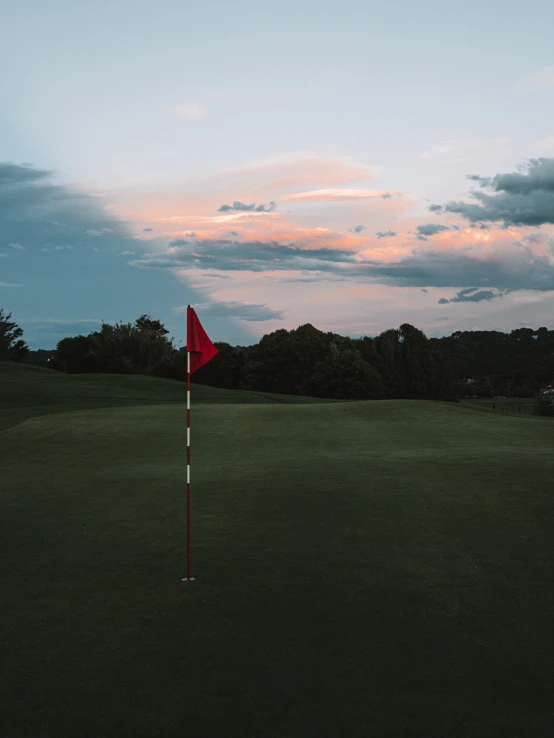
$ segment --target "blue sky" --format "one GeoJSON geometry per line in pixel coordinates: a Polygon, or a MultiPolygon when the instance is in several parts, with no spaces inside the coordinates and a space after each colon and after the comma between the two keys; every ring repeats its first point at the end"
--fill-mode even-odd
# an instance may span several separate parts
{"type": "Polygon", "coordinates": [[[554,58],[551,40],[554,8],[545,2],[468,2],[454,7],[444,3],[300,2],[265,5],[255,2],[220,3],[134,2],[78,4],[22,2],[3,10],[2,65],[0,127],[0,307],[13,314],[31,348],[51,348],[63,337],[96,329],[102,321],[133,321],[144,311],[165,322],[176,342],[185,340],[184,305],[193,304],[211,339],[249,345],[271,331],[307,323],[347,335],[373,334],[409,321],[432,336],[471,328],[510,330],[521,325],[554,327],[554,58]]]}

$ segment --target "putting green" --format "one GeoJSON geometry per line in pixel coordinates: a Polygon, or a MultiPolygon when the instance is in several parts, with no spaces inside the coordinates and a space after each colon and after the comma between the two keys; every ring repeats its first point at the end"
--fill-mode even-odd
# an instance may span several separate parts
{"type": "MultiPolygon", "coordinates": [[[[77,395],[45,402],[46,394],[26,377],[16,402],[0,401],[0,416],[19,421],[0,434],[0,496],[3,546],[1,591],[3,695],[2,734],[10,738],[65,736],[313,736],[548,736],[552,735],[552,583],[554,579],[554,421],[502,416],[450,404],[410,401],[287,404],[229,401],[233,392],[193,386],[191,432],[192,568],[195,583],[182,584],[186,563],[186,408],[172,398],[184,385],[150,378],[118,377],[116,391],[151,393],[126,406],[76,410],[77,395]]],[[[97,391],[80,403],[97,401],[99,388],[106,392],[105,376],[86,379],[97,391]]],[[[73,377],[55,374],[56,388],[69,390],[73,377]]]]}

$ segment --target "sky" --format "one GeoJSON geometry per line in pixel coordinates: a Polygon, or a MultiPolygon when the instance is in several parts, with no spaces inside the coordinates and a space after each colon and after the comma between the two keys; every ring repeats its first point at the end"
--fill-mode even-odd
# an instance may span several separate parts
{"type": "Polygon", "coordinates": [[[97,331],[103,322],[133,322],[144,312],[164,322],[177,346],[186,344],[186,305],[193,305],[211,340],[251,346],[265,334],[309,323],[321,330],[352,336],[373,335],[408,322],[433,337],[461,330],[512,330],[520,326],[554,328],[554,5],[544,0],[449,3],[408,0],[386,3],[369,0],[255,2],[99,1],[92,3],[21,1],[2,8],[0,107],[0,306],[21,326],[30,349],[53,349],[61,338],[97,331]]]}

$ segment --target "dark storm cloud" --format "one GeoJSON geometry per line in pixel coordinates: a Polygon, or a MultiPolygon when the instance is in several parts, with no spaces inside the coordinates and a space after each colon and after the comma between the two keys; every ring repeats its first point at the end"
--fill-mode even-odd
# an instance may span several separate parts
{"type": "Polygon", "coordinates": [[[431,236],[443,231],[447,231],[451,228],[448,226],[437,224],[427,224],[423,225],[417,226],[417,230],[419,235],[426,236],[431,236]]]}
{"type": "Polygon", "coordinates": [[[184,239],[176,239],[170,242],[171,249],[170,253],[141,260],[140,265],[157,266],[159,261],[167,262],[171,265],[182,266],[186,263],[196,268],[222,269],[228,271],[251,271],[262,272],[277,269],[295,270],[320,268],[317,264],[347,263],[356,264],[355,255],[350,250],[325,248],[305,250],[298,246],[287,246],[275,242],[267,243],[257,241],[243,242],[224,240],[208,240],[195,242],[184,239]]]}
{"type": "Polygon", "coordinates": [[[487,289],[486,291],[479,288],[468,288],[458,292],[454,297],[449,300],[445,298],[438,299],[439,304],[455,303],[460,302],[479,302],[485,300],[489,301],[496,298],[501,297],[505,294],[509,294],[511,290],[498,291],[487,289]]]}
{"type": "Polygon", "coordinates": [[[237,211],[262,212],[271,212],[276,207],[276,203],[272,200],[268,208],[262,204],[256,207],[254,203],[248,205],[244,204],[239,201],[234,201],[232,206],[224,204],[219,208],[218,212],[237,211]]]}
{"type": "Polygon", "coordinates": [[[386,231],[388,232],[377,232],[376,235],[378,239],[389,237],[392,237],[397,235],[396,233],[391,231],[386,231]]]}
{"type": "MultiPolygon", "coordinates": [[[[230,302],[206,303],[193,306],[205,317],[227,318],[231,317],[252,322],[262,322],[276,319],[283,320],[284,310],[274,310],[263,304],[252,304],[232,301],[230,302]]],[[[181,306],[176,308],[172,311],[178,313],[186,311],[186,306],[181,306]]]]}
{"type": "Polygon", "coordinates": [[[174,268],[219,270],[227,273],[248,271],[259,273],[276,271],[307,272],[332,275],[353,281],[372,282],[409,287],[439,287],[463,289],[470,285],[486,282],[486,289],[554,291],[554,268],[546,257],[535,256],[530,247],[523,243],[519,244],[520,250],[508,255],[501,253],[489,257],[486,261],[472,257],[468,252],[416,250],[396,262],[384,262],[376,259],[360,258],[352,250],[323,248],[308,250],[301,247],[255,241],[243,242],[220,240],[191,241],[184,239],[175,239],[169,250],[162,254],[151,253],[131,262],[133,266],[141,268],[174,268]]]}
{"type": "Polygon", "coordinates": [[[119,246],[128,233],[127,223],[116,218],[107,211],[103,199],[73,187],[52,183],[55,172],[28,167],[8,162],[0,162],[0,241],[25,244],[28,249],[43,247],[48,243],[51,247],[73,245],[81,242],[87,244],[95,240],[91,235],[101,236],[104,243],[117,242],[119,246]]]}
{"type": "Polygon", "coordinates": [[[530,159],[522,171],[502,174],[498,174],[492,178],[469,174],[469,179],[479,183],[481,189],[487,188],[492,190],[492,194],[480,191],[471,191],[470,196],[475,202],[450,201],[444,205],[444,211],[458,214],[473,223],[484,222],[502,222],[504,228],[514,225],[527,226],[537,226],[554,223],[554,158],[530,159]]]}
{"type": "Polygon", "coordinates": [[[2,162],[0,165],[0,187],[18,185],[28,183],[35,182],[52,177],[54,173],[49,170],[41,170],[34,168],[30,165],[19,165],[12,162],[2,162]]]}

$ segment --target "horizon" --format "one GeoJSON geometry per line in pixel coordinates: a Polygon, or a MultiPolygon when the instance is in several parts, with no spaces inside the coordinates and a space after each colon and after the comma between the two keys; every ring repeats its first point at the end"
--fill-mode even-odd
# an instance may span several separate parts
{"type": "MultiPolygon", "coordinates": [[[[517,328],[505,331],[498,331],[507,335],[509,335],[516,330],[526,329],[531,330],[535,333],[541,328],[547,326],[539,326],[537,329],[530,326],[519,326],[517,328]]],[[[353,339],[368,338],[373,339],[377,338],[380,334],[365,334],[361,336],[354,335],[350,336],[345,336],[353,339]]],[[[250,348],[258,344],[262,337],[252,344],[229,344],[234,348],[250,348]]],[[[37,351],[50,351],[55,352],[57,347],[46,348],[40,347],[34,349],[30,349],[30,352],[37,351]]],[[[441,336],[430,336],[426,334],[426,338],[449,338],[457,331],[453,331],[450,335],[446,334],[441,336]]],[[[289,331],[297,329],[302,326],[297,326],[296,328],[288,329],[289,331]]],[[[182,350],[185,346],[180,347],[182,348],[175,350],[182,350]]],[[[321,330],[316,327],[318,326],[313,326],[317,330],[321,330]]],[[[220,343],[217,339],[214,343],[220,343]]],[[[155,316],[150,316],[154,319],[155,319],[155,316]]],[[[486,330],[482,332],[490,332],[486,330]]],[[[325,330],[320,332],[325,333],[325,330]]],[[[68,337],[75,337],[73,336],[65,336],[68,337]]],[[[390,330],[389,328],[384,330],[390,330]]],[[[472,330],[467,332],[473,332],[472,330]]],[[[23,335],[23,341],[25,338],[23,335]]]]}
{"type": "Polygon", "coordinates": [[[531,0],[524,15],[516,4],[467,2],[462,9],[446,8],[431,0],[394,6],[350,0],[341,6],[303,1],[273,9],[247,0],[229,14],[219,2],[188,9],[176,2],[140,10],[127,1],[76,7],[65,0],[56,0],[47,7],[35,1],[5,10],[7,34],[0,55],[9,72],[0,81],[2,98],[10,101],[0,114],[0,305],[21,327],[30,350],[51,350],[62,338],[98,330],[102,323],[132,322],[144,312],[161,321],[180,344],[186,340],[186,305],[192,305],[212,341],[252,347],[267,333],[310,323],[322,331],[358,338],[410,323],[434,339],[459,331],[554,328],[554,123],[554,61],[549,30],[554,23],[554,6],[531,0]]]}

